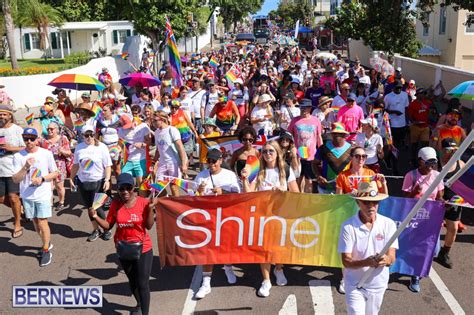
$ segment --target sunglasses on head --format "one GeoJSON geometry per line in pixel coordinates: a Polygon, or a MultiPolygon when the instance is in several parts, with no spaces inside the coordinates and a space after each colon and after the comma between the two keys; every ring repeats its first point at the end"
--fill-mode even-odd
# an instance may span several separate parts
{"type": "Polygon", "coordinates": [[[122,185],[117,189],[121,192],[128,191],[132,191],[134,187],[132,187],[134,186],[129,184],[126,184],[122,185]]]}
{"type": "Polygon", "coordinates": [[[84,136],[84,138],[90,138],[94,137],[94,134],[92,133],[86,133],[82,136],[84,136]]]}
{"type": "Polygon", "coordinates": [[[26,142],[31,141],[29,142],[33,142],[38,138],[36,137],[23,137],[23,141],[26,142]]]}

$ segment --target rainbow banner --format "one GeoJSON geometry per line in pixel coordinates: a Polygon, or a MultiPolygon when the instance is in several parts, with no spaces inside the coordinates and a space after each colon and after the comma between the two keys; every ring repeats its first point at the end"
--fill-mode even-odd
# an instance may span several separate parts
{"type": "Polygon", "coordinates": [[[165,24],[167,41],[169,56],[169,60],[171,68],[173,73],[173,77],[175,81],[175,85],[179,87],[183,85],[182,78],[181,65],[181,61],[180,56],[173,31],[168,17],[166,17],[166,26],[165,24]]]}
{"type": "MultiPolygon", "coordinates": [[[[342,267],[340,255],[337,251],[340,230],[343,223],[359,211],[354,199],[347,195],[324,195],[266,191],[264,192],[193,197],[171,197],[159,199],[157,215],[157,233],[162,265],[184,265],[261,263],[265,262],[291,264],[336,267],[342,267]]],[[[425,276],[430,268],[444,213],[444,208],[441,202],[428,201],[413,219],[400,237],[396,264],[392,267],[392,271],[412,275],[425,276]]],[[[390,197],[380,203],[379,212],[390,217],[398,224],[404,219],[417,200],[404,198],[390,197]]]]}
{"type": "Polygon", "coordinates": [[[31,113],[25,117],[25,122],[26,120],[27,125],[31,125],[33,123],[34,119],[34,113],[31,113]]]}

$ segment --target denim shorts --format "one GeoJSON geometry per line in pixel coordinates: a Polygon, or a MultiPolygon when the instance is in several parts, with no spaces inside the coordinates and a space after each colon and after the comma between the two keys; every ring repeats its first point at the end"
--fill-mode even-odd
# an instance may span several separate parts
{"type": "Polygon", "coordinates": [[[24,210],[26,218],[30,219],[37,218],[43,219],[46,218],[50,218],[52,215],[52,209],[51,202],[50,200],[38,201],[32,201],[23,199],[22,202],[23,202],[24,210]]]}

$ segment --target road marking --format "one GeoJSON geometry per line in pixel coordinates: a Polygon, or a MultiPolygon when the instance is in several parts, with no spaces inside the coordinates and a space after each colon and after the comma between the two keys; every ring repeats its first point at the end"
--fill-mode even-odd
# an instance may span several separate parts
{"type": "Polygon", "coordinates": [[[197,292],[200,286],[202,279],[202,266],[197,266],[195,269],[189,290],[188,291],[186,299],[183,308],[182,314],[185,315],[192,315],[194,312],[196,307],[197,301],[198,300],[193,299],[195,292],[197,292]]]}
{"type": "Polygon", "coordinates": [[[292,294],[288,296],[279,312],[279,315],[292,315],[297,314],[297,303],[296,296],[293,294],[292,294]]]}
{"type": "Polygon", "coordinates": [[[335,309],[332,294],[331,284],[329,280],[310,280],[308,284],[309,284],[311,294],[314,308],[314,314],[324,314],[328,315],[331,314],[335,314],[335,309]]]}
{"type": "Polygon", "coordinates": [[[432,266],[429,275],[430,278],[435,285],[450,308],[453,313],[457,315],[465,315],[465,312],[442,280],[433,267],[432,266]]]}

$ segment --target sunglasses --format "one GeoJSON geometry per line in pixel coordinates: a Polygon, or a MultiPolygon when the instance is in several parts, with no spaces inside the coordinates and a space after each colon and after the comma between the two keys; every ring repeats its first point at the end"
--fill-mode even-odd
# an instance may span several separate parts
{"type": "Polygon", "coordinates": [[[431,159],[423,162],[428,166],[436,166],[438,162],[436,159],[431,159]]]}
{"type": "Polygon", "coordinates": [[[242,138],[242,142],[246,142],[253,143],[255,139],[251,138],[242,138]]]}
{"type": "Polygon", "coordinates": [[[47,131],[54,130],[57,128],[47,128],[47,131]]]}
{"type": "Polygon", "coordinates": [[[84,138],[90,138],[94,137],[94,134],[92,133],[86,133],[82,136],[84,136],[84,138]]]}
{"type": "Polygon", "coordinates": [[[379,201],[370,201],[360,200],[361,203],[367,206],[374,205],[378,205],[379,203],[379,201]]]}
{"type": "Polygon", "coordinates": [[[265,149],[267,150],[263,150],[262,153],[265,154],[271,154],[269,155],[276,153],[276,151],[272,149],[265,149]]]}
{"type": "Polygon", "coordinates": [[[26,142],[31,141],[29,142],[33,142],[38,138],[36,137],[23,137],[23,141],[26,142]]]}
{"type": "Polygon", "coordinates": [[[178,109],[180,108],[176,106],[172,106],[169,108],[174,109],[178,109]]]}
{"type": "Polygon", "coordinates": [[[125,185],[121,185],[118,189],[119,192],[130,191],[132,191],[134,187],[132,186],[134,185],[127,184],[123,184],[125,185]]]}
{"type": "Polygon", "coordinates": [[[355,157],[357,159],[367,159],[367,155],[365,154],[360,155],[362,154],[356,154],[352,156],[355,157]]]}

